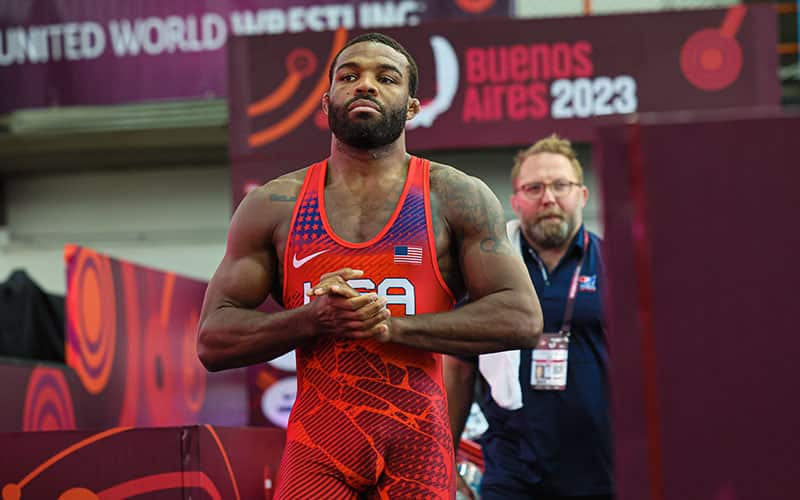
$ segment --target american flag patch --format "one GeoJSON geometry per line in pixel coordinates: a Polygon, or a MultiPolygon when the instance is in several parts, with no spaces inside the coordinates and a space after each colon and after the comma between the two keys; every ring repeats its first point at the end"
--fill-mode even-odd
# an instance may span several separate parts
{"type": "Polygon", "coordinates": [[[399,264],[411,264],[420,265],[422,262],[422,247],[416,246],[408,246],[405,245],[401,246],[394,246],[394,263],[399,264]]]}
{"type": "Polygon", "coordinates": [[[596,292],[596,275],[581,275],[578,280],[579,286],[579,291],[592,292],[596,292]]]}

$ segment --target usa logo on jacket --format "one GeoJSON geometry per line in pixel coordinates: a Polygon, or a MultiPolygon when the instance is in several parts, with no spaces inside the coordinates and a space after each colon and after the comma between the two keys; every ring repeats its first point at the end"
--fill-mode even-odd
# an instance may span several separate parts
{"type": "Polygon", "coordinates": [[[580,275],[578,281],[579,287],[579,291],[586,292],[596,292],[596,286],[597,276],[595,275],[587,276],[589,275],[580,275]]]}

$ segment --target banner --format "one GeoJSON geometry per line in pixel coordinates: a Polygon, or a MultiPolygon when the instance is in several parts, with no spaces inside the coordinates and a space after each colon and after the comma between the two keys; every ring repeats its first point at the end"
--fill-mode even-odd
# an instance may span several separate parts
{"type": "MultiPolygon", "coordinates": [[[[726,9],[533,20],[492,19],[478,22],[434,23],[385,31],[405,45],[419,66],[422,112],[407,125],[409,149],[413,150],[526,145],[554,130],[578,142],[592,140],[594,127],[632,113],[779,105],[775,15],[771,5],[739,6],[726,9]]],[[[233,195],[236,204],[248,189],[278,175],[302,167],[327,155],[330,141],[327,119],[320,110],[320,96],[329,87],[328,68],[332,56],[356,31],[332,33],[309,33],[285,36],[236,37],[229,45],[231,143],[233,195]]]]}
{"type": "Polygon", "coordinates": [[[192,425],[180,427],[146,428],[115,427],[89,430],[13,433],[0,433],[0,447],[7,452],[0,454],[0,495],[3,500],[54,499],[69,500],[116,499],[194,499],[198,500],[231,499],[272,499],[277,484],[276,477],[285,441],[284,431],[276,429],[237,428],[192,425]]]}
{"type": "MultiPolygon", "coordinates": [[[[92,424],[74,418],[66,410],[60,420],[73,420],[77,428],[108,426],[156,426],[213,423],[219,425],[246,425],[248,421],[246,374],[243,368],[209,374],[197,358],[196,347],[197,328],[206,283],[116,259],[84,247],[69,245],[64,249],[67,271],[66,324],[66,363],[74,372],[82,388],[79,394],[65,395],[64,400],[80,398],[80,405],[60,405],[66,408],[79,407],[92,424]]],[[[54,391],[29,389],[27,398],[40,402],[43,409],[52,408],[47,399],[54,391]]]]}
{"type": "Polygon", "coordinates": [[[276,35],[309,31],[332,31],[340,28],[373,30],[417,24],[433,20],[510,15],[510,0],[403,0],[387,1],[321,0],[218,0],[211,2],[184,0],[145,0],[133,2],[126,0],[38,0],[0,2],[0,77],[4,91],[0,97],[0,114],[15,109],[59,105],[98,105],[164,99],[226,96],[225,57],[224,45],[228,37],[265,34],[276,35]]]}

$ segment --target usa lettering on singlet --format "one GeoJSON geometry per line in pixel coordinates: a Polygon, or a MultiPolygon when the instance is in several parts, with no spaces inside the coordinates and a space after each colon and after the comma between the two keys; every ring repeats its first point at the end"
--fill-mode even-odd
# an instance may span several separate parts
{"type": "MultiPolygon", "coordinates": [[[[323,336],[297,349],[298,393],[289,421],[286,447],[278,481],[279,498],[300,498],[310,494],[343,495],[365,493],[388,498],[450,498],[454,491],[454,463],[440,355],[400,345],[369,340],[354,340],[323,336]]],[[[363,276],[348,283],[361,293],[374,292],[387,298],[392,317],[448,311],[455,302],[439,271],[432,231],[429,184],[430,163],[412,156],[404,189],[392,216],[382,231],[369,241],[358,243],[345,242],[332,231],[323,207],[327,159],[309,167],[295,207],[285,252],[283,302],[286,308],[300,307],[312,300],[305,294],[324,274],[345,267],[364,270],[363,276]]]]}

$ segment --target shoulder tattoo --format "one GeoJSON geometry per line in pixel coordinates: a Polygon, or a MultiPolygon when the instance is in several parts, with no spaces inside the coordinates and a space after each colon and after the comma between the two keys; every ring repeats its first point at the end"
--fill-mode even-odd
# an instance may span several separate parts
{"type": "Polygon", "coordinates": [[[293,202],[297,200],[297,195],[288,195],[276,193],[270,193],[270,201],[283,202],[289,202],[289,201],[293,202]]]}
{"type": "Polygon", "coordinates": [[[481,235],[480,248],[482,252],[498,254],[512,254],[505,231],[504,218],[501,205],[490,189],[480,181],[456,170],[447,168],[440,170],[434,181],[437,185],[436,190],[440,195],[446,211],[460,222],[454,225],[457,229],[457,238],[462,239],[469,234],[481,235]]]}

